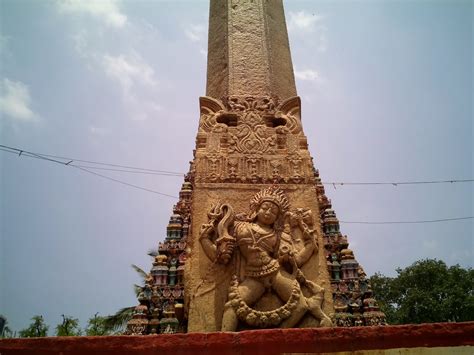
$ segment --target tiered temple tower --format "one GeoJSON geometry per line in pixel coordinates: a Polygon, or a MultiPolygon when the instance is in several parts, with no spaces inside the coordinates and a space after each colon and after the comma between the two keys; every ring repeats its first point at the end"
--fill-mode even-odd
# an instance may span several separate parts
{"type": "Polygon", "coordinates": [[[187,331],[211,331],[282,327],[348,326],[384,324],[385,318],[378,308],[363,270],[348,247],[347,237],[340,233],[339,224],[311,158],[301,122],[301,101],[297,95],[282,2],[277,0],[210,0],[207,82],[206,96],[200,98],[200,119],[193,162],[170,221],[166,240],[160,246],[133,320],[129,324],[128,333],[139,334],[187,331]]]}

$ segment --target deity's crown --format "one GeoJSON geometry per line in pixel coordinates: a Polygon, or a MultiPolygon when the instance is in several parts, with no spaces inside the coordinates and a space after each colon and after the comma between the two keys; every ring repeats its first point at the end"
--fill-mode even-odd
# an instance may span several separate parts
{"type": "Polygon", "coordinates": [[[250,206],[252,210],[256,211],[261,204],[266,201],[272,202],[276,204],[280,209],[280,213],[284,215],[288,211],[290,206],[288,199],[283,191],[277,187],[272,186],[258,192],[258,193],[254,195],[250,202],[250,206]]]}

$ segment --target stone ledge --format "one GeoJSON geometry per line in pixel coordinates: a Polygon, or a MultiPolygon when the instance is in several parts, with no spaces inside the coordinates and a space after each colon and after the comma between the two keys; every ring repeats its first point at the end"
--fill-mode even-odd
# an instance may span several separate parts
{"type": "Polygon", "coordinates": [[[0,340],[0,354],[63,355],[95,354],[99,355],[116,354],[144,355],[165,353],[182,354],[267,354],[290,353],[346,352],[364,350],[379,350],[403,348],[474,346],[474,322],[462,323],[437,323],[429,324],[371,327],[335,328],[278,329],[244,331],[236,333],[227,332],[137,336],[73,337],[60,337],[9,339],[0,340]]]}

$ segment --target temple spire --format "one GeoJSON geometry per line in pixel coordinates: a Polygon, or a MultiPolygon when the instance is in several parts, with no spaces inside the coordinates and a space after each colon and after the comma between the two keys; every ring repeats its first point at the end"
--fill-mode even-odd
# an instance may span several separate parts
{"type": "Polygon", "coordinates": [[[297,95],[282,1],[278,0],[211,0],[210,5],[208,55],[207,82],[206,96],[218,99],[230,96],[253,96],[257,97],[270,96],[280,102],[297,95]]]}

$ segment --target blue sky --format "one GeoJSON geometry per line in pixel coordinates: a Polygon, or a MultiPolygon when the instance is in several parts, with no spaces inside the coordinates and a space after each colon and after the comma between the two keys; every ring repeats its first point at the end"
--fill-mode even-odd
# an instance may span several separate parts
{"type": "MultiPolygon", "coordinates": [[[[0,144],[40,153],[185,173],[192,156],[199,115],[198,97],[205,94],[208,1],[26,1],[0,0],[0,144]]],[[[314,161],[324,181],[401,181],[473,178],[473,6],[471,1],[291,1],[284,1],[298,92],[302,99],[303,125],[314,161]]],[[[27,326],[32,315],[42,314],[51,326],[60,322],[62,313],[80,318],[82,325],[97,312],[104,315],[136,303],[132,285],[140,280],[129,265],[134,263],[148,269],[152,264],[146,252],[164,238],[174,199],[120,185],[70,167],[0,152],[0,310],[15,331],[27,326]]],[[[473,266],[473,220],[430,224],[368,225],[341,223],[342,232],[348,235],[351,248],[369,276],[377,271],[389,275],[421,258],[440,258],[450,265],[473,266]]],[[[457,184],[401,186],[326,186],[326,191],[341,221],[406,221],[472,216],[474,195],[472,183],[457,184]]],[[[177,195],[183,178],[177,177],[96,171],[114,178],[171,195],[177,195]]]]}

